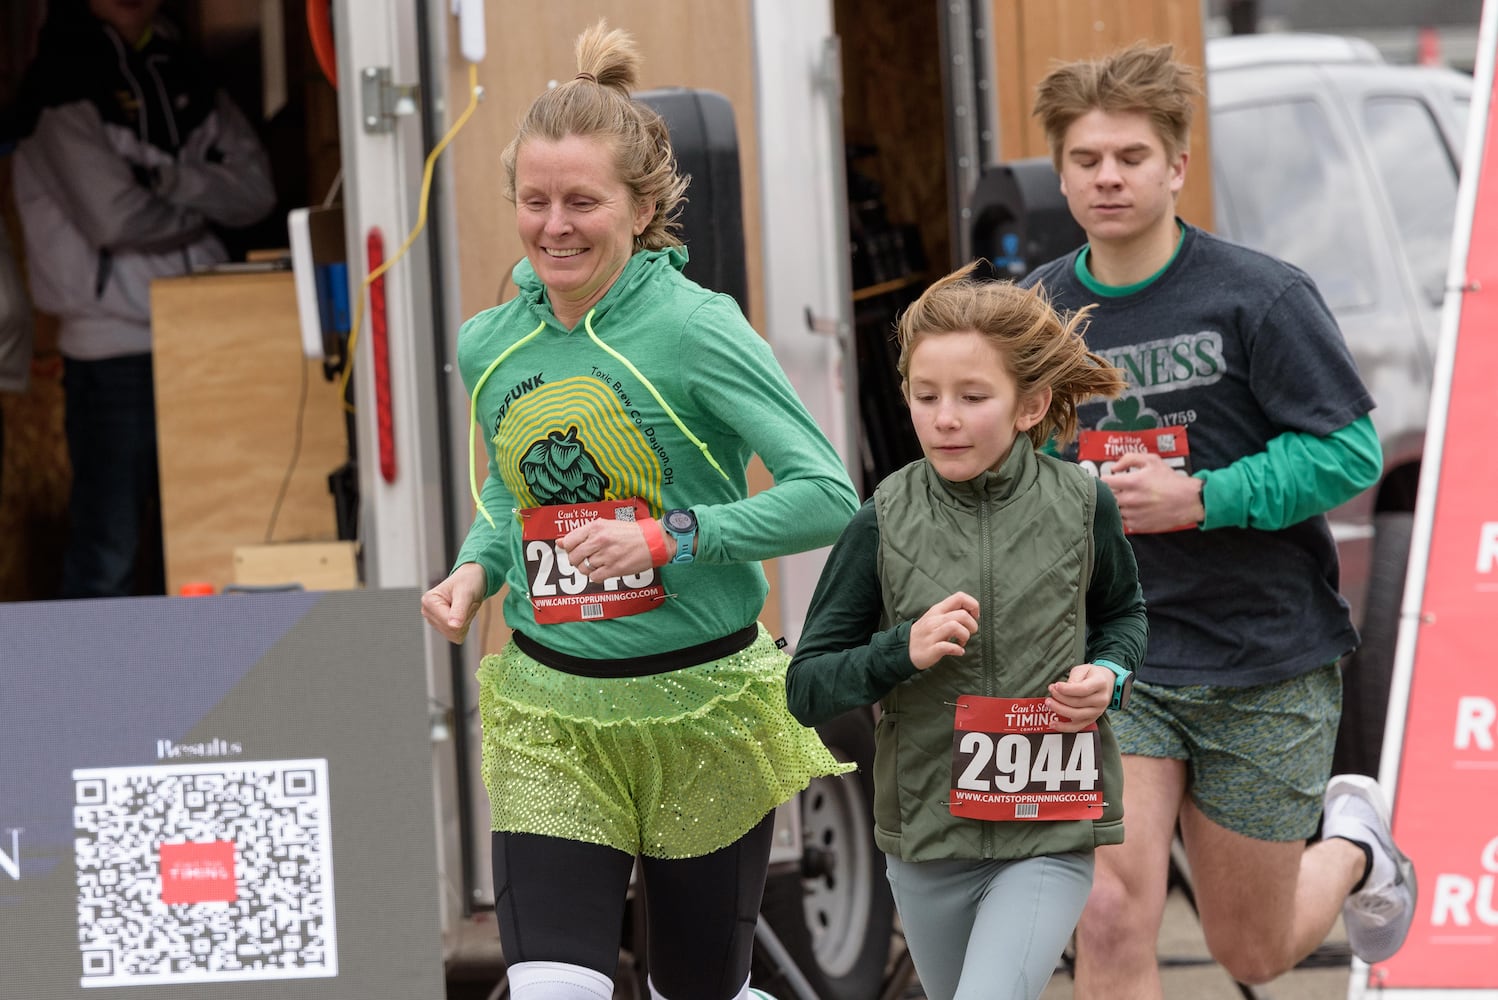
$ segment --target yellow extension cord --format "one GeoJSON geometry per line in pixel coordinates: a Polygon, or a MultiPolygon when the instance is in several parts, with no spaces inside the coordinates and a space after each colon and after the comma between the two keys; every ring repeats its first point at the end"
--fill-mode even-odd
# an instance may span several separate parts
{"type": "Polygon", "coordinates": [[[435,164],[438,157],[475,112],[482,97],[482,89],[478,86],[477,64],[469,63],[469,103],[439,142],[435,145],[426,158],[420,195],[418,219],[398,251],[364,278],[357,296],[346,356],[346,361],[339,385],[340,398],[349,412],[355,412],[355,408],[347,402],[347,385],[352,372],[358,338],[363,319],[364,305],[370,285],[382,276],[410,249],[426,224],[430,191],[435,164]]]}

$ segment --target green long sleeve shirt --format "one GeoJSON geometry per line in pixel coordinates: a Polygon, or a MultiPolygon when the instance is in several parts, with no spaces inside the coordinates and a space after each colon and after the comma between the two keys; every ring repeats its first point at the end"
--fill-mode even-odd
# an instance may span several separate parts
{"type": "Polygon", "coordinates": [[[1338,506],[1378,481],[1382,468],[1382,450],[1370,415],[1365,414],[1346,426],[1323,437],[1300,432],[1286,432],[1270,440],[1264,451],[1247,455],[1222,468],[1197,472],[1195,477],[1203,480],[1204,530],[1232,527],[1280,530],[1338,506]]]}
{"type": "MultiPolygon", "coordinates": [[[[861,507],[833,547],[812,598],[805,626],[787,674],[787,699],[791,712],[805,725],[817,725],[855,707],[872,704],[918,671],[909,658],[910,620],[880,631],[882,600],[877,564],[881,534],[872,499],[861,507]]],[[[1093,531],[1094,567],[1086,598],[1088,619],[1087,663],[1103,659],[1135,671],[1143,661],[1148,628],[1137,610],[1142,604],[1133,558],[1112,493],[1099,483],[1093,531]]]]}

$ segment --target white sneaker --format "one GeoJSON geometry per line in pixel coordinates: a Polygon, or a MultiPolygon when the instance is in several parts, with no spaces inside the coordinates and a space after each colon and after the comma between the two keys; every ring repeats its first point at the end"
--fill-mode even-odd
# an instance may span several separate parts
{"type": "Polygon", "coordinates": [[[769,994],[756,988],[750,988],[748,993],[751,1000],[775,1000],[775,998],[769,994]]]}
{"type": "Polygon", "coordinates": [[[1388,959],[1400,949],[1412,924],[1417,900],[1417,886],[1413,864],[1398,848],[1392,838],[1389,808],[1378,782],[1367,776],[1350,774],[1331,777],[1325,793],[1322,838],[1341,837],[1368,845],[1372,853],[1372,865],[1361,890],[1349,896],[1343,906],[1343,918],[1351,950],[1360,959],[1371,964],[1388,959]]]}

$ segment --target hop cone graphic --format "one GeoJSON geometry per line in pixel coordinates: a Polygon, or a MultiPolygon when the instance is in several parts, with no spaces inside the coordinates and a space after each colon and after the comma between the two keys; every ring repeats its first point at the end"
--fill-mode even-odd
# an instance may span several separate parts
{"type": "Polygon", "coordinates": [[[533,496],[543,505],[580,503],[597,501],[604,498],[608,480],[577,438],[577,426],[572,426],[564,433],[553,431],[546,438],[531,445],[519,462],[520,471],[533,496]]]}

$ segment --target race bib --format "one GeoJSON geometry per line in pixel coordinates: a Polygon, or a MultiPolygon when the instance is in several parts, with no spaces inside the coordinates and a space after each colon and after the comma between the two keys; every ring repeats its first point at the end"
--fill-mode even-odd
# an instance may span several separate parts
{"type": "Polygon", "coordinates": [[[593,582],[589,581],[585,570],[573,566],[566,553],[557,546],[557,541],[576,528],[600,518],[628,521],[646,520],[650,514],[643,500],[633,498],[589,503],[528,508],[520,511],[523,525],[522,537],[529,593],[536,621],[542,624],[608,620],[651,611],[662,604],[666,594],[655,569],[593,582]]]}
{"type": "Polygon", "coordinates": [[[958,699],[953,738],[950,813],[963,818],[1003,821],[1045,821],[1101,818],[1104,804],[1096,723],[1079,733],[1055,732],[1056,714],[1046,709],[1044,698],[1008,699],[963,695],[958,699]]]}
{"type": "MultiPolygon", "coordinates": [[[[1168,467],[1190,475],[1190,451],[1186,426],[1172,426],[1159,428],[1136,430],[1082,430],[1078,442],[1078,464],[1096,477],[1112,474],[1114,463],[1123,455],[1129,453],[1151,453],[1159,455],[1168,467]]],[[[1165,530],[1172,531],[1195,529],[1197,524],[1187,523],[1165,530]]],[[[1126,524],[1125,533],[1132,533],[1126,524]]]]}

